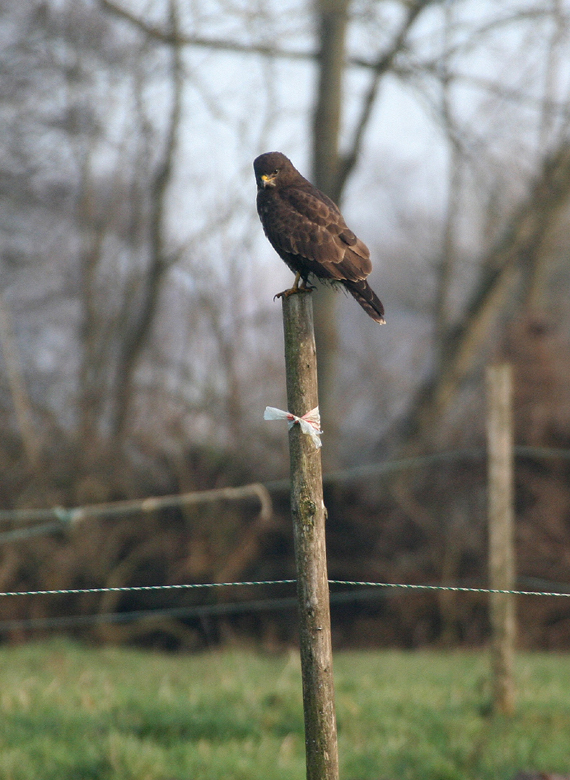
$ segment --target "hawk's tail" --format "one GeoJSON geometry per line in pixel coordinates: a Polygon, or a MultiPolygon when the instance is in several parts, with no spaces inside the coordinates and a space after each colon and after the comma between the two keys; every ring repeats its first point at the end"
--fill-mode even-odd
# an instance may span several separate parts
{"type": "Polygon", "coordinates": [[[343,280],[343,283],[346,288],[358,302],[371,318],[380,324],[385,324],[384,313],[384,308],[381,302],[371,288],[366,280],[356,281],[343,280]]]}

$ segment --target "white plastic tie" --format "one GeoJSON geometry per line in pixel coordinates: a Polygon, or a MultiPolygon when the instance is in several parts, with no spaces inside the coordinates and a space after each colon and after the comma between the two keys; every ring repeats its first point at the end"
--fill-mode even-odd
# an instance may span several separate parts
{"type": "Polygon", "coordinates": [[[322,431],[320,428],[320,415],[318,406],[303,415],[299,417],[287,411],[284,411],[277,408],[267,406],[263,415],[265,420],[287,420],[289,429],[295,424],[299,424],[303,433],[310,436],[316,448],[320,448],[322,444],[320,437],[322,431]]]}

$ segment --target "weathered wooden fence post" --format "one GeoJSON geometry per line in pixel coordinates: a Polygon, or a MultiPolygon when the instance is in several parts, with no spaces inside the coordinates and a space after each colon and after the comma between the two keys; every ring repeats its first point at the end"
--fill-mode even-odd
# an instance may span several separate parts
{"type": "MultiPolygon", "coordinates": [[[[512,400],[512,374],[510,364],[488,366],[486,373],[487,395],[488,500],[489,544],[489,565],[490,589],[513,590],[515,585],[514,524],[514,478],[512,400]]],[[[514,597],[510,594],[490,594],[490,610],[492,637],[493,708],[497,712],[510,715],[514,710],[515,695],[513,677],[514,647],[516,630],[514,597]]]]}
{"type": "MultiPolygon", "coordinates": [[[[291,480],[291,502],[296,562],[304,709],[307,780],[338,780],[338,756],[332,659],[329,595],[326,553],[325,528],[326,513],[323,498],[321,454],[309,436],[302,433],[298,423],[290,428],[289,437],[291,480]]],[[[283,310],[288,411],[300,417],[318,405],[317,372],[311,294],[295,294],[283,299],[283,310]]]]}

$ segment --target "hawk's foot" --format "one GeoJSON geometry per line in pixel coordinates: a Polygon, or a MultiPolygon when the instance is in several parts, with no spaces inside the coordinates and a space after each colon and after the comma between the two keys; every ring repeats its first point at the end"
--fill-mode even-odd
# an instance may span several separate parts
{"type": "Polygon", "coordinates": [[[274,300],[278,298],[286,298],[293,294],[300,293],[305,293],[310,292],[316,288],[313,286],[309,285],[306,279],[301,279],[301,273],[297,271],[294,282],[293,287],[275,295],[274,300]],[[298,285],[301,280],[301,286],[298,285]]]}
{"type": "Polygon", "coordinates": [[[308,285],[301,286],[295,286],[291,288],[281,292],[275,295],[273,300],[281,298],[286,298],[294,294],[301,293],[309,293],[316,289],[316,287],[308,285]]]}

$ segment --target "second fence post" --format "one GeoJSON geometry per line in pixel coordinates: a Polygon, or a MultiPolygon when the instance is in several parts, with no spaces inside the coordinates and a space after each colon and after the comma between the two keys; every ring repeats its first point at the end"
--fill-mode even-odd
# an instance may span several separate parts
{"type": "MultiPolygon", "coordinates": [[[[307,780],[338,780],[338,756],[333,675],[329,596],[325,535],[326,512],[323,499],[321,452],[315,446],[310,436],[303,434],[298,424],[290,427],[289,438],[291,473],[291,499],[298,592],[307,774],[307,780]]],[[[283,310],[288,410],[299,417],[318,406],[317,372],[311,294],[301,293],[283,297],[283,310]]]]}
{"type": "MultiPolygon", "coordinates": [[[[513,590],[515,585],[514,522],[514,479],[511,365],[507,364],[488,366],[486,374],[487,396],[488,498],[489,567],[490,589],[513,590]]],[[[490,608],[492,639],[493,707],[496,712],[510,715],[514,710],[514,691],[513,672],[515,633],[516,633],[514,596],[506,593],[492,593],[490,597],[490,608]]]]}

